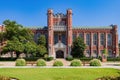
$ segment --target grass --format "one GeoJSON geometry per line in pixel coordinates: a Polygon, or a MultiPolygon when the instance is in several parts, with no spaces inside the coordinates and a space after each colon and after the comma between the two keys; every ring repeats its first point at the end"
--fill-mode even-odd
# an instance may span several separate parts
{"type": "Polygon", "coordinates": [[[94,68],[96,69],[88,68],[90,69],[82,68],[67,68],[69,69],[63,68],[0,68],[0,75],[6,76],[13,77],[17,78],[21,80],[95,80],[97,78],[105,76],[120,76],[120,71],[116,69],[108,68],[104,69],[106,68],[94,68]]]}

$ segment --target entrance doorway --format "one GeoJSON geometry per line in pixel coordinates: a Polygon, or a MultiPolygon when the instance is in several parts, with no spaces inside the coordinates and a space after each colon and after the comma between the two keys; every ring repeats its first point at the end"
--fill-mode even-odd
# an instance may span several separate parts
{"type": "Polygon", "coordinates": [[[56,50],[56,58],[64,58],[64,52],[62,50],[58,50],[57,52],[56,50]]]}

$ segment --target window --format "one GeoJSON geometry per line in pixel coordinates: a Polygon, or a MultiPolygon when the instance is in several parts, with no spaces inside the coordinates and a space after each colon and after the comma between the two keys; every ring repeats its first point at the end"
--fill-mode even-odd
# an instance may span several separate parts
{"type": "Polygon", "coordinates": [[[80,32],[79,37],[83,39],[83,33],[81,33],[80,32]]]}
{"type": "Polygon", "coordinates": [[[86,57],[90,57],[90,50],[86,50],[86,57]]]}
{"type": "Polygon", "coordinates": [[[100,43],[101,45],[105,45],[105,35],[106,34],[102,33],[100,35],[100,43]]]}
{"type": "Polygon", "coordinates": [[[97,40],[98,36],[96,32],[94,35],[93,33],[93,44],[96,45],[97,45],[97,40]]]}
{"type": "Polygon", "coordinates": [[[92,55],[93,57],[97,57],[97,50],[93,50],[93,54],[92,55]]]}
{"type": "Polygon", "coordinates": [[[90,34],[86,34],[86,45],[90,45],[90,34]]]}
{"type": "Polygon", "coordinates": [[[76,37],[76,34],[73,34],[73,41],[76,37]]]}
{"type": "Polygon", "coordinates": [[[107,42],[108,46],[111,46],[112,44],[112,34],[108,34],[107,38],[107,42]]]}
{"type": "Polygon", "coordinates": [[[112,50],[110,48],[108,51],[108,57],[112,57],[112,50]]]}
{"type": "Polygon", "coordinates": [[[65,44],[66,44],[66,35],[64,34],[62,34],[62,41],[61,42],[65,44]]]}
{"type": "Polygon", "coordinates": [[[57,34],[54,34],[54,44],[58,43],[58,38],[59,38],[57,34]]]}

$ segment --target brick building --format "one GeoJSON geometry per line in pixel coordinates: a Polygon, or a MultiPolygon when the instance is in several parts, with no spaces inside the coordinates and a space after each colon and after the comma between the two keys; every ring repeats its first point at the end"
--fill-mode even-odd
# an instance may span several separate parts
{"type": "MultiPolygon", "coordinates": [[[[41,35],[45,35],[48,42],[48,50],[49,56],[51,56],[55,58],[64,58],[71,54],[71,50],[72,42],[74,38],[80,36],[82,39],[83,37],[84,43],[85,43],[87,47],[84,52],[85,56],[88,57],[97,57],[102,55],[104,49],[107,49],[108,53],[108,57],[112,57],[119,56],[118,38],[117,25],[113,25],[100,27],[96,27],[80,26],[79,27],[77,26],[73,27],[72,22],[72,10],[70,9],[68,9],[66,14],[59,13],[55,14],[54,14],[52,9],[48,9],[47,14],[47,26],[37,28],[33,28],[31,29],[34,33],[34,38],[37,43],[37,38],[41,35]]],[[[0,31],[4,30],[2,29],[4,28],[0,27],[0,31]]]]}
{"type": "Polygon", "coordinates": [[[117,25],[113,25],[100,27],[91,27],[85,26],[73,27],[72,22],[72,10],[70,9],[68,9],[66,14],[59,13],[55,14],[54,14],[52,9],[49,9],[47,12],[47,26],[46,26],[42,28],[34,28],[32,29],[35,35],[35,41],[37,41],[37,37],[43,34],[45,35],[48,41],[48,48],[49,56],[53,56],[55,58],[64,58],[71,53],[71,48],[73,39],[76,37],[81,36],[79,37],[83,38],[84,42],[87,46],[87,47],[84,53],[86,56],[87,57],[97,57],[102,55],[104,49],[107,49],[108,53],[108,57],[112,57],[119,56],[118,39],[117,25]]]}

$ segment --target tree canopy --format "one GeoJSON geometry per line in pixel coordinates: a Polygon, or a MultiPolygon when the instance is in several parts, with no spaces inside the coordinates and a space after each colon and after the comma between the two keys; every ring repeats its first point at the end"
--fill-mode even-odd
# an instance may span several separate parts
{"type": "Polygon", "coordinates": [[[71,53],[73,57],[78,57],[76,58],[84,57],[84,51],[86,47],[86,45],[84,43],[83,39],[79,37],[78,37],[73,40],[72,53],[71,53]]]}

